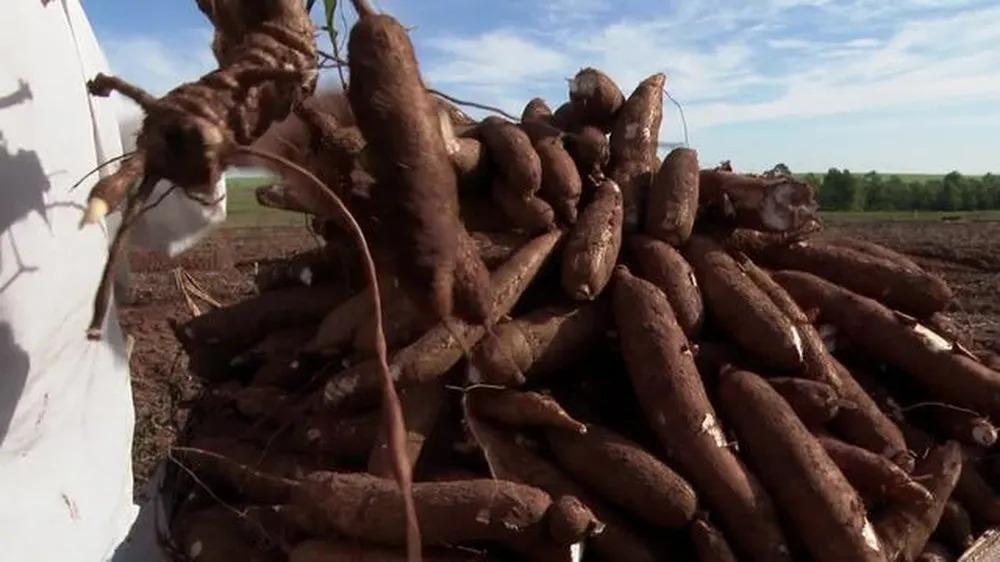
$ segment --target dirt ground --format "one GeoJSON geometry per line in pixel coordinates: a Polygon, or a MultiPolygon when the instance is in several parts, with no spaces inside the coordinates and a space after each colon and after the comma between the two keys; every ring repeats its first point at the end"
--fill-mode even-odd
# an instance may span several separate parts
{"type": "MultiPolygon", "coordinates": [[[[277,259],[318,246],[313,236],[303,227],[271,227],[267,228],[225,228],[213,234],[188,253],[174,260],[136,251],[130,257],[130,289],[120,308],[120,317],[124,331],[136,339],[130,361],[136,416],[133,462],[137,486],[145,481],[185,423],[189,402],[198,396],[200,388],[197,380],[188,373],[186,358],[173,334],[170,322],[188,320],[193,313],[177,284],[175,270],[180,267],[209,295],[222,305],[240,301],[255,293],[254,274],[259,264],[266,260],[277,259]]],[[[195,305],[204,310],[211,306],[195,298],[195,305]]]]}
{"type": "MultiPolygon", "coordinates": [[[[266,228],[232,228],[220,230],[180,259],[168,260],[141,253],[131,255],[131,287],[120,313],[124,330],[136,339],[131,361],[136,413],[136,429],[133,460],[137,485],[143,483],[176,436],[187,415],[189,402],[199,394],[199,384],[188,374],[186,360],[174,338],[169,321],[188,319],[193,312],[177,285],[175,270],[180,266],[204,291],[223,305],[241,300],[257,291],[252,280],[257,266],[266,260],[280,258],[318,245],[314,237],[303,227],[270,227],[266,228]]],[[[1000,351],[1000,222],[869,222],[853,221],[830,225],[826,231],[871,240],[912,255],[922,265],[943,275],[955,290],[958,299],[949,314],[962,331],[972,336],[974,349],[1000,351]]],[[[208,307],[203,301],[194,300],[197,307],[208,307]]]]}

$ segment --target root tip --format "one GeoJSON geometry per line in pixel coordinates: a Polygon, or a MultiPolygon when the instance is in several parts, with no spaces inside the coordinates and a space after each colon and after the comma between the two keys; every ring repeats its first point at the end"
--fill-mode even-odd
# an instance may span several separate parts
{"type": "Polygon", "coordinates": [[[103,198],[95,197],[88,200],[88,204],[81,221],[80,227],[82,228],[87,225],[100,222],[109,212],[109,205],[103,198]]]}

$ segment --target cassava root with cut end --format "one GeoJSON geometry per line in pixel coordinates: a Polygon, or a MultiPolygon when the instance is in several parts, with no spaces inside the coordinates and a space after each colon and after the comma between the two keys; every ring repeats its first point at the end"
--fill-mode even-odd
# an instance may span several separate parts
{"type": "Polygon", "coordinates": [[[685,251],[685,256],[694,269],[708,308],[712,315],[742,347],[744,351],[768,366],[787,371],[797,369],[803,364],[803,350],[801,336],[797,328],[792,322],[740,267],[736,261],[719,245],[706,236],[692,236],[685,251]]]}
{"type": "Polygon", "coordinates": [[[869,504],[876,504],[885,501],[906,506],[930,505],[932,498],[925,488],[913,480],[901,469],[886,458],[859,447],[848,444],[828,436],[819,436],[819,442],[850,483],[869,504]]]}
{"type": "Polygon", "coordinates": [[[749,372],[732,370],[721,375],[719,397],[727,418],[734,426],[755,472],[774,498],[776,504],[790,519],[791,525],[798,531],[814,559],[818,561],[885,561],[886,557],[860,499],[822,447],[799,420],[789,406],[765,380],[749,372]],[[774,462],[774,458],[781,458],[784,462],[774,462]]]}
{"type": "Polygon", "coordinates": [[[731,450],[695,366],[691,346],[678,324],[666,298],[654,285],[633,276],[626,268],[619,266],[615,271],[613,285],[613,303],[614,317],[621,339],[623,356],[638,400],[667,457],[696,488],[710,508],[719,514],[725,530],[740,551],[758,560],[786,561],[791,559],[769,498],[731,450]]]}
{"type": "MultiPolygon", "coordinates": [[[[236,142],[218,162],[278,166],[285,174],[264,201],[307,213],[326,246],[301,259],[328,269],[325,278],[295,299],[280,289],[178,329],[207,388],[186,441],[203,452],[177,449],[175,459],[199,482],[181,509],[198,510],[214,493],[264,531],[259,553],[289,552],[306,539],[329,539],[330,556],[374,556],[417,559],[416,518],[421,517],[428,543],[448,546],[428,553],[466,559],[651,562],[696,556],[705,561],[904,560],[935,551],[926,534],[956,549],[970,542],[962,523],[978,531],[1000,519],[987,451],[970,447],[954,490],[935,489],[934,459],[943,437],[992,447],[991,409],[982,406],[996,392],[958,333],[941,338],[906,314],[942,306],[940,286],[914,287],[929,275],[906,257],[867,242],[811,236],[819,228],[812,189],[788,177],[738,175],[729,168],[700,172],[695,151],[676,149],[662,163],[656,153],[663,75],[650,77],[628,98],[601,72],[586,68],[571,83],[571,100],[553,113],[540,98],[527,103],[520,120],[496,118],[475,121],[423,84],[409,38],[398,23],[355,0],[360,19],[352,34],[350,61],[323,54],[324,64],[351,64],[350,94],[312,96],[288,86],[292,109],[249,149],[236,142]],[[882,338],[879,351],[856,341],[872,334],[836,318],[835,304],[786,285],[788,272],[772,274],[754,262],[819,272],[817,258],[841,284],[902,309],[886,317],[920,339],[882,338]],[[955,380],[955,359],[905,363],[898,354],[920,340],[937,353],[961,356],[961,395],[941,392],[955,380]],[[369,288],[361,290],[343,258],[362,252],[369,288]],[[373,239],[376,259],[338,232],[346,226],[355,244],[373,239]],[[407,507],[411,470],[418,481],[407,507]],[[913,423],[934,433],[914,437],[913,423]],[[767,381],[742,372],[760,368],[767,381]],[[365,470],[371,475],[316,472],[365,470]],[[787,264],[768,259],[795,253],[787,264]],[[802,257],[801,247],[823,256],[802,257]],[[403,405],[392,400],[398,385],[403,405]]],[[[216,51],[230,56],[242,42],[238,1],[205,1],[220,30],[216,51]]],[[[157,100],[110,77],[93,85],[96,91],[117,87],[149,107],[157,100]]],[[[291,68],[248,77],[270,88],[295,79],[291,68]]],[[[129,194],[137,182],[118,177],[101,188],[129,194]]],[[[320,556],[318,543],[307,544],[292,556],[320,556]]],[[[130,217],[145,211],[141,196],[130,196],[130,217]]],[[[144,169],[145,151],[122,167],[144,169]]],[[[880,327],[881,317],[848,317],[880,327]]]]}
{"type": "Polygon", "coordinates": [[[817,207],[815,189],[809,184],[788,176],[775,177],[751,176],[717,170],[701,170],[699,180],[699,193],[700,203],[703,207],[713,209],[733,225],[766,231],[785,232],[798,230],[816,220],[817,207]]]}
{"type": "Polygon", "coordinates": [[[785,271],[777,273],[775,277],[799,303],[802,308],[818,308],[823,318],[836,326],[853,343],[870,356],[898,367],[910,375],[927,390],[945,401],[980,412],[994,419],[1000,419],[1000,373],[965,355],[956,352],[952,343],[912,319],[902,318],[874,300],[854,293],[811,274],[785,271]]]}
{"type": "Polygon", "coordinates": [[[739,266],[754,283],[786,316],[792,323],[800,339],[803,358],[803,365],[797,376],[826,384],[833,388],[842,400],[831,425],[836,431],[844,436],[848,441],[891,459],[909,472],[912,467],[912,459],[908,453],[902,433],[889,417],[885,415],[868,395],[857,383],[850,372],[831,355],[817,329],[787,291],[766,272],[744,256],[740,256],[739,266]]]}

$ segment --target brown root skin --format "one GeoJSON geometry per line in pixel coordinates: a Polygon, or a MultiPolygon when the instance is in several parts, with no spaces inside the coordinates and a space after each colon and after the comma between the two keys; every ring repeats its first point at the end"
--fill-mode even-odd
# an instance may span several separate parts
{"type": "Polygon", "coordinates": [[[551,137],[535,141],[534,147],[542,165],[542,180],[539,196],[551,205],[562,223],[567,224],[575,224],[577,217],[577,208],[579,204],[582,191],[582,181],[573,160],[565,149],[562,140],[557,137],[551,137]]]}
{"type": "Polygon", "coordinates": [[[555,466],[527,448],[517,435],[501,431],[473,415],[465,403],[466,421],[474,439],[481,448],[492,475],[496,478],[516,481],[541,488],[553,496],[572,496],[581,500],[597,517],[604,526],[603,531],[590,539],[588,546],[605,559],[626,562],[655,562],[659,560],[658,548],[633,530],[632,525],[619,517],[616,512],[594,498],[555,466]]]}
{"type": "Polygon", "coordinates": [[[177,337],[189,355],[192,370],[204,377],[216,377],[228,374],[231,359],[252,346],[271,332],[313,324],[323,317],[325,311],[336,305],[343,298],[327,286],[317,287],[298,287],[268,292],[224,308],[214,309],[190,320],[176,329],[177,337]]]}
{"type": "Polygon", "coordinates": [[[501,265],[513,256],[520,247],[530,240],[530,236],[520,232],[506,231],[487,232],[477,231],[470,231],[469,233],[475,245],[476,251],[489,269],[493,269],[501,265]]]}
{"type": "Polygon", "coordinates": [[[559,428],[573,433],[582,434],[587,432],[587,427],[569,415],[553,398],[536,392],[482,388],[469,390],[466,398],[470,411],[482,419],[516,428],[559,428]]]}
{"type": "Polygon", "coordinates": [[[453,127],[458,128],[462,128],[474,126],[476,122],[453,102],[438,95],[434,95],[433,100],[439,112],[443,112],[448,118],[453,127]]]}
{"type": "Polygon", "coordinates": [[[997,442],[998,430],[990,420],[973,412],[953,407],[943,407],[936,405],[929,405],[925,410],[929,410],[925,418],[943,433],[966,445],[987,449],[991,447],[997,442]]]}
{"type": "Polygon", "coordinates": [[[656,173],[651,186],[645,210],[644,232],[673,246],[682,246],[691,235],[699,206],[699,165],[696,151],[685,148],[677,148],[670,152],[656,173]]]}
{"type": "MultiPolygon", "coordinates": [[[[809,239],[814,233],[822,229],[821,223],[817,220],[808,222],[801,228],[793,231],[783,232],[767,232],[746,228],[734,228],[720,225],[706,226],[705,231],[722,244],[731,252],[742,252],[753,256],[773,245],[786,245],[809,239]]],[[[701,220],[699,227],[706,222],[701,220]]]]}
{"type": "Polygon", "coordinates": [[[872,256],[879,257],[895,263],[904,268],[918,270],[923,269],[910,258],[903,254],[881,245],[865,240],[844,236],[825,236],[821,241],[834,245],[862,252],[872,256]]]}
{"type": "Polygon", "coordinates": [[[797,378],[782,378],[769,378],[768,381],[796,413],[802,423],[811,428],[822,427],[835,417],[839,409],[841,402],[837,394],[831,386],[821,382],[797,378]]]}
{"type": "Polygon", "coordinates": [[[309,213],[312,211],[299,201],[295,200],[294,193],[287,191],[281,183],[278,183],[267,186],[262,186],[255,189],[255,197],[257,201],[261,206],[300,213],[309,213]]]}
{"type": "Polygon", "coordinates": [[[774,268],[803,271],[814,274],[862,295],[878,300],[887,306],[922,318],[944,309],[953,299],[953,293],[944,280],[919,268],[843,246],[822,241],[807,240],[787,245],[769,246],[756,255],[762,262],[774,268]]]}
{"type": "Polygon", "coordinates": [[[688,337],[694,337],[700,330],[704,317],[704,307],[700,290],[693,269],[680,253],[671,246],[657,239],[643,235],[630,235],[626,244],[630,261],[638,275],[657,286],[667,297],[680,325],[688,337]]]}
{"type": "Polygon", "coordinates": [[[533,98],[526,105],[522,113],[521,118],[522,122],[539,122],[551,124],[553,115],[552,111],[546,102],[540,98],[533,98]]]}
{"type": "Polygon", "coordinates": [[[214,506],[199,511],[181,513],[171,525],[171,540],[183,552],[188,554],[197,553],[196,559],[205,562],[225,562],[233,559],[249,562],[278,562],[283,560],[282,554],[274,547],[255,547],[254,543],[260,544],[263,537],[251,532],[246,521],[242,519],[239,513],[233,513],[220,506],[214,506]]]}
{"type": "Polygon", "coordinates": [[[369,456],[380,429],[381,419],[379,412],[375,411],[350,417],[327,412],[313,412],[295,419],[285,446],[289,450],[310,455],[328,456],[339,461],[349,463],[357,463],[369,456]]]}
{"type": "Polygon", "coordinates": [[[921,554],[917,557],[916,562],[954,562],[956,559],[948,549],[939,544],[933,543],[928,543],[921,554]]]}
{"type": "Polygon", "coordinates": [[[736,341],[744,351],[767,366],[786,371],[796,370],[803,365],[803,352],[801,336],[796,326],[743,271],[735,260],[719,245],[707,237],[697,235],[692,236],[684,254],[696,273],[707,307],[717,321],[736,341]]]}
{"type": "MultiPolygon", "coordinates": [[[[285,504],[298,514],[298,523],[306,525],[311,534],[336,534],[383,545],[402,546],[406,541],[406,525],[403,515],[403,498],[393,481],[369,475],[315,472],[300,481],[282,479],[260,473],[218,455],[197,450],[177,448],[177,453],[203,478],[238,483],[250,503],[285,504]]],[[[418,483],[413,486],[414,503],[425,542],[431,545],[446,545],[482,541],[493,541],[509,544],[529,538],[541,544],[561,544],[565,541],[579,542],[583,537],[552,536],[551,529],[578,529],[581,513],[562,504],[550,510],[554,504],[551,497],[539,489],[510,482],[493,480],[418,483]]]]}
{"type": "MultiPolygon", "coordinates": [[[[360,544],[353,541],[345,541],[310,539],[295,546],[289,554],[287,562],[408,562],[406,555],[402,550],[368,544],[360,544]]],[[[462,549],[425,549],[421,558],[426,562],[483,562],[483,554],[474,551],[470,552],[462,549]]]]}
{"type": "Polygon", "coordinates": [[[303,351],[309,353],[331,356],[341,352],[349,346],[359,328],[363,324],[365,316],[371,314],[371,289],[365,289],[360,292],[341,302],[334,307],[324,316],[311,340],[304,346],[303,351]]]}
{"type": "Polygon", "coordinates": [[[920,555],[933,530],[938,524],[947,501],[955,487],[962,469],[962,461],[960,448],[956,443],[950,442],[931,450],[928,456],[917,465],[914,475],[932,495],[933,501],[930,505],[910,506],[899,505],[885,511],[875,523],[889,562],[912,562],[920,555]]]}
{"type": "Polygon", "coordinates": [[[467,321],[475,323],[493,323],[495,319],[490,318],[490,276],[489,271],[477,251],[475,242],[463,226],[459,224],[458,233],[458,252],[456,261],[453,293],[454,297],[454,309],[457,316],[467,321]]]}
{"type": "Polygon", "coordinates": [[[576,478],[614,504],[655,527],[678,528],[684,526],[694,515],[697,504],[695,492],[685,480],[637,444],[607,429],[590,425],[586,432],[551,429],[546,432],[547,439],[558,462],[576,478]]]}
{"type": "MultiPolygon", "coordinates": [[[[141,178],[145,167],[145,153],[138,153],[120,163],[118,172],[101,178],[93,187],[88,197],[88,205],[92,205],[91,200],[98,199],[108,208],[104,210],[104,214],[114,209],[126,199],[128,193],[141,178]]],[[[83,224],[99,221],[103,217],[93,216],[84,216],[83,224]]]]}
{"type": "Polygon", "coordinates": [[[715,384],[722,369],[734,365],[747,365],[747,359],[727,341],[702,341],[694,346],[695,361],[699,372],[704,378],[707,383],[715,384]]]}
{"type": "Polygon", "coordinates": [[[585,353],[588,347],[602,338],[607,318],[606,307],[599,302],[575,307],[550,307],[533,311],[525,315],[497,325],[492,333],[483,338],[473,351],[470,362],[476,369],[481,380],[471,381],[504,386],[520,386],[528,378],[536,380],[570,365],[585,353]]]}
{"type": "Polygon", "coordinates": [[[455,140],[455,145],[450,153],[450,157],[459,181],[460,186],[471,191],[483,189],[490,172],[489,161],[482,143],[478,139],[461,137],[455,140]]]}
{"type": "Polygon", "coordinates": [[[664,74],[656,74],[642,81],[622,107],[617,116],[611,133],[610,146],[611,159],[608,175],[620,185],[623,194],[625,211],[624,220],[626,231],[633,232],[637,230],[643,217],[642,211],[653,176],[657,171],[654,166],[662,114],[662,96],[666,78],[664,74]]]}
{"type": "Polygon", "coordinates": [[[575,162],[581,177],[585,178],[602,176],[610,161],[610,146],[608,138],[602,130],[592,127],[584,127],[578,131],[565,135],[564,142],[567,150],[575,162]]]}
{"type": "Polygon", "coordinates": [[[697,519],[691,524],[689,533],[699,562],[739,562],[723,534],[717,529],[703,519],[697,519]]]}
{"type": "Polygon", "coordinates": [[[885,502],[907,506],[929,506],[933,499],[926,489],[907,475],[903,470],[886,458],[861,448],[827,436],[819,436],[818,440],[824,449],[851,484],[866,501],[867,505],[878,505],[885,502]]]}
{"type": "Polygon", "coordinates": [[[567,101],[558,107],[553,114],[552,119],[552,124],[560,129],[567,131],[575,130],[580,128],[579,124],[575,122],[575,116],[573,111],[571,102],[567,101]]]}
{"type": "Polygon", "coordinates": [[[891,459],[908,472],[913,466],[904,438],[895,423],[885,415],[871,398],[856,382],[849,371],[840,364],[829,352],[825,343],[810,319],[797,304],[789,293],[766,272],[755,265],[751,260],[742,255],[740,265],[747,275],[793,323],[801,340],[803,359],[803,367],[796,376],[827,384],[834,389],[842,401],[830,425],[850,442],[891,459]]]}
{"type": "Polygon", "coordinates": [[[817,561],[886,561],[870,523],[866,517],[864,506],[838,468],[780,395],[762,378],[749,372],[732,370],[721,374],[718,399],[741,440],[741,449],[791,524],[801,535],[806,547],[817,561]],[[784,462],[773,462],[780,457],[784,462]]]}
{"type": "Polygon", "coordinates": [[[512,193],[503,185],[504,181],[498,178],[493,181],[492,198],[514,227],[529,234],[536,234],[554,229],[556,225],[554,211],[550,205],[538,197],[532,195],[524,196],[512,193]]]}
{"type": "Polygon", "coordinates": [[[376,160],[375,176],[382,189],[376,189],[374,196],[383,212],[387,238],[393,239],[400,275],[405,280],[404,288],[412,292],[415,301],[438,318],[450,317],[453,302],[452,289],[458,241],[458,206],[456,177],[447,153],[433,99],[425,91],[411,43],[405,29],[394,19],[386,15],[365,16],[352,28],[349,41],[350,65],[352,81],[348,95],[359,126],[376,160]],[[401,130],[408,131],[404,136],[397,133],[401,130]]]}
{"type": "Polygon", "coordinates": [[[311,23],[301,3],[293,0],[284,0],[270,4],[262,11],[226,3],[227,18],[220,18],[204,5],[203,10],[217,27],[216,44],[225,44],[225,48],[215,49],[220,68],[197,81],[179,86],[158,100],[115,79],[99,75],[88,85],[94,95],[105,96],[115,89],[143,106],[146,116],[137,140],[137,154],[144,154],[145,160],[140,174],[133,168],[122,168],[119,174],[133,178],[125,184],[134,183],[141,175],[165,179],[191,192],[206,193],[219,181],[232,145],[250,143],[259,136],[275,121],[287,115],[293,104],[313,91],[316,81],[316,56],[311,23]]]}
{"type": "Polygon", "coordinates": [[[778,272],[775,277],[803,308],[819,308],[824,321],[834,325],[858,348],[873,358],[898,367],[914,378],[928,392],[937,399],[976,411],[995,419],[1000,419],[1000,373],[964,355],[955,352],[952,344],[918,323],[902,318],[876,301],[851,292],[811,274],[795,272],[778,272]]]}
{"type": "Polygon", "coordinates": [[[535,194],[541,186],[542,174],[541,163],[527,134],[516,125],[497,117],[488,117],[478,127],[478,136],[484,144],[491,160],[502,178],[501,187],[513,196],[527,196],[535,194]]]}
{"type": "Polygon", "coordinates": [[[736,254],[735,258],[743,271],[796,326],[812,323],[808,316],[798,306],[790,294],[766,272],[746,256],[742,254],[736,254]]]}
{"type": "MultiPolygon", "coordinates": [[[[446,396],[444,386],[436,381],[402,390],[399,395],[406,429],[406,455],[411,471],[417,463],[424,445],[441,416],[446,396]]],[[[388,479],[393,477],[393,458],[387,430],[383,423],[378,431],[368,464],[368,473],[388,479]]]]}
{"type": "MultiPolygon", "coordinates": [[[[381,292],[386,316],[382,319],[385,343],[391,350],[410,343],[424,331],[434,324],[433,319],[425,314],[400,288],[391,284],[391,280],[387,280],[385,287],[381,292]]],[[[371,354],[375,348],[375,319],[369,307],[354,334],[353,348],[356,353],[371,354]]]]}
{"type": "Polygon", "coordinates": [[[939,523],[933,535],[936,540],[946,543],[959,551],[964,551],[971,547],[975,540],[970,514],[960,503],[954,500],[949,500],[945,506],[939,523]]]}
{"type": "Polygon", "coordinates": [[[899,427],[887,413],[883,412],[873,398],[861,386],[850,371],[831,356],[829,360],[837,372],[840,383],[840,396],[844,402],[830,426],[847,441],[892,460],[906,472],[910,472],[913,467],[913,460],[907,449],[907,444],[899,427]]]}
{"type": "Polygon", "coordinates": [[[606,132],[610,132],[615,122],[615,118],[625,102],[624,94],[613,81],[604,73],[594,68],[584,68],[570,81],[569,92],[571,107],[574,117],[574,122],[578,125],[587,125],[594,126],[606,132]]]}
{"type": "MultiPolygon", "coordinates": [[[[466,323],[458,319],[452,319],[446,324],[437,324],[413,343],[401,349],[393,356],[390,369],[395,375],[397,386],[403,387],[433,380],[443,375],[463,357],[465,350],[470,349],[486,332],[482,325],[466,323]]],[[[489,317],[497,318],[508,313],[552,253],[561,236],[560,232],[553,232],[535,238],[524,246],[506,263],[491,274],[492,303],[489,317]]],[[[354,407],[370,402],[377,390],[376,363],[367,361],[332,376],[322,392],[322,401],[328,407],[336,409],[350,405],[354,407]]]]}
{"type": "Polygon", "coordinates": [[[691,346],[677,322],[667,299],[655,286],[632,275],[620,265],[615,271],[613,285],[613,309],[625,361],[637,398],[668,459],[693,485],[707,505],[719,515],[724,528],[740,551],[756,560],[789,561],[790,555],[768,496],[740,462],[729,447],[695,365],[691,346]]]}
{"type": "Polygon", "coordinates": [[[562,257],[561,282],[566,294],[576,300],[594,300],[603,290],[610,279],[618,257],[622,239],[623,202],[622,193],[617,184],[610,180],[605,180],[598,188],[593,201],[584,209],[569,235],[562,257]]]}
{"type": "Polygon", "coordinates": [[[772,178],[739,174],[715,170],[702,170],[700,174],[699,187],[701,206],[713,210],[733,226],[760,230],[780,232],[795,231],[816,220],[817,203],[815,197],[815,189],[810,185],[788,176],[772,178]]]}
{"type": "Polygon", "coordinates": [[[962,447],[963,462],[960,476],[954,491],[954,498],[958,500],[963,504],[975,521],[985,527],[1000,526],[1000,497],[994,487],[979,470],[979,460],[971,447],[962,447]]]}

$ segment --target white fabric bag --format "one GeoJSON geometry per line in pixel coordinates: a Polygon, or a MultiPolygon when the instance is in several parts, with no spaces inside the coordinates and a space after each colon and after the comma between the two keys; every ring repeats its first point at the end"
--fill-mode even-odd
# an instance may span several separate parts
{"type": "MultiPolygon", "coordinates": [[[[91,562],[109,559],[128,532],[139,511],[132,498],[131,451],[134,417],[127,361],[114,307],[109,313],[102,341],[88,341],[84,336],[92,311],[92,301],[107,254],[110,234],[102,226],[77,227],[93,179],[70,192],[73,183],[98,164],[123,152],[112,102],[91,97],[85,91],[85,81],[108,67],[78,0],[15,0],[5,2],[0,17],[0,559],[18,562],[91,562]]],[[[165,205],[147,213],[135,241],[176,254],[197,240],[209,225],[225,219],[224,205],[207,209],[175,192],[165,205]]]]}

